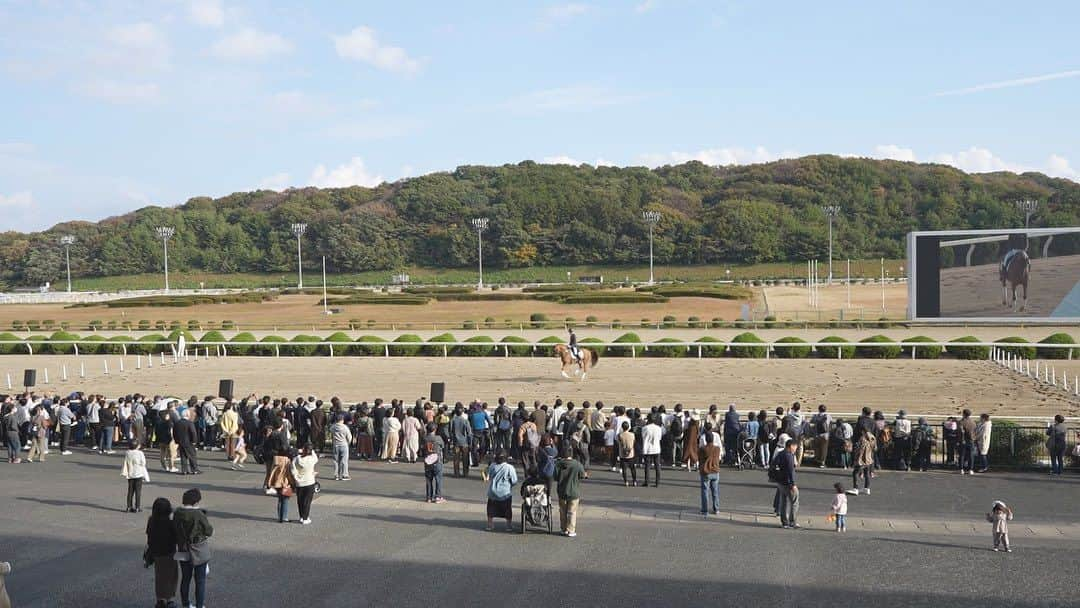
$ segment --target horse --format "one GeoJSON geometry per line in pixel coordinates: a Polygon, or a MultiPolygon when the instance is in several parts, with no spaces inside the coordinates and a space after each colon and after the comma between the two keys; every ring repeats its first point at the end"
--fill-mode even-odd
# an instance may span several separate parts
{"type": "Polygon", "coordinates": [[[1002,305],[1011,308],[1016,311],[1018,302],[1017,295],[1017,288],[1023,286],[1023,301],[1019,308],[1019,312],[1024,312],[1026,308],[1030,270],[1030,258],[1025,250],[1016,250],[1013,255],[1002,262],[999,269],[999,277],[1002,285],[1003,295],[1002,305]],[[1012,301],[1011,306],[1009,300],[1010,287],[1011,287],[1012,301]]]}
{"type": "MultiPolygon", "coordinates": [[[[597,365],[599,357],[596,351],[581,347],[577,347],[581,355],[581,360],[578,364],[578,369],[574,370],[575,375],[581,374],[581,380],[584,381],[589,370],[597,365]]],[[[561,371],[563,378],[570,378],[566,371],[574,362],[574,358],[568,346],[564,344],[559,344],[554,347],[555,355],[559,357],[562,363],[561,371]]]]}

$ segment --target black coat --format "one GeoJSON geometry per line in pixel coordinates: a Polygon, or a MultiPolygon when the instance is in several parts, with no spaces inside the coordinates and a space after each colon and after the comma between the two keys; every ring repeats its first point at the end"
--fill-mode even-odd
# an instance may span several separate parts
{"type": "Polygon", "coordinates": [[[194,446],[197,442],[197,432],[193,423],[190,420],[182,419],[173,424],[173,439],[179,446],[194,446]]]}

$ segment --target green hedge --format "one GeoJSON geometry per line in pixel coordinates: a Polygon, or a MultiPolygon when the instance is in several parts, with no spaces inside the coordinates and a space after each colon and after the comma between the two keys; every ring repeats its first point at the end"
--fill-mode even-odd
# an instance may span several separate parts
{"type": "Polygon", "coordinates": [[[607,347],[598,345],[599,344],[605,342],[598,338],[584,338],[578,342],[582,347],[586,347],[595,352],[601,357],[605,356],[607,347]]]}
{"type": "Polygon", "coordinates": [[[821,343],[836,344],[838,346],[817,346],[817,352],[824,358],[837,358],[850,359],[855,357],[857,348],[846,339],[836,336],[828,336],[818,341],[821,343]]]}
{"type": "Polygon", "coordinates": [[[132,345],[128,345],[128,350],[129,354],[143,354],[147,355],[156,354],[163,352],[171,352],[170,347],[166,344],[152,344],[152,342],[157,342],[166,341],[166,336],[159,334],[149,334],[138,338],[138,344],[132,345]]]}
{"type": "Polygon", "coordinates": [[[555,336],[547,336],[537,341],[543,344],[549,344],[552,346],[538,346],[536,353],[538,356],[549,357],[554,355],[554,345],[559,344],[564,344],[567,342],[563,338],[555,336]]]}
{"type": "Polygon", "coordinates": [[[314,355],[319,351],[320,347],[310,343],[324,341],[319,336],[307,335],[302,334],[293,337],[289,342],[287,346],[281,348],[281,354],[286,356],[305,357],[314,355]]]}
{"type": "Polygon", "coordinates": [[[279,345],[286,344],[287,340],[283,337],[274,335],[268,335],[259,340],[260,346],[255,348],[253,354],[260,356],[274,356],[278,354],[284,354],[284,348],[280,348],[279,345]]]}
{"type": "Polygon", "coordinates": [[[336,332],[326,337],[324,341],[337,343],[329,346],[320,346],[318,352],[322,355],[344,356],[349,354],[352,346],[352,340],[348,335],[343,332],[336,332]]]}
{"type": "Polygon", "coordinates": [[[641,338],[635,333],[630,332],[621,335],[612,341],[613,343],[624,344],[628,346],[614,346],[607,348],[607,356],[624,357],[629,357],[642,354],[644,346],[634,346],[642,342],[641,338]]]}
{"type": "MultiPolygon", "coordinates": [[[[341,298],[327,298],[325,302],[326,306],[363,305],[425,305],[429,302],[429,298],[424,296],[409,294],[398,294],[384,295],[371,293],[373,294],[359,294],[341,298]]],[[[317,303],[318,307],[323,305],[323,301],[321,298],[317,303]]]]}
{"type": "MultiPolygon", "coordinates": [[[[731,350],[731,356],[741,358],[764,358],[768,347],[763,344],[759,346],[738,346],[732,345],[731,350]]],[[[761,338],[750,332],[745,332],[735,336],[732,340],[733,343],[744,344],[760,344],[764,342],[761,338]]]]}
{"type": "MultiPolygon", "coordinates": [[[[46,344],[42,350],[46,352],[56,354],[74,354],[74,344],[46,344]]],[[[53,333],[49,338],[50,341],[57,341],[78,340],[80,336],[61,330],[53,333]]]]}
{"type": "Polygon", "coordinates": [[[397,337],[393,340],[389,350],[391,356],[415,356],[420,353],[422,347],[418,344],[412,344],[424,341],[420,336],[413,334],[405,334],[397,337]]]}
{"type": "Polygon", "coordinates": [[[701,287],[672,285],[643,287],[637,290],[644,292],[650,292],[662,297],[697,297],[736,300],[746,299],[752,296],[751,290],[736,286],[721,286],[701,287]]]}
{"type": "MultiPolygon", "coordinates": [[[[662,346],[654,343],[654,345],[650,346],[646,354],[651,357],[658,357],[681,358],[687,355],[687,347],[682,345],[662,346]]],[[[676,338],[662,338],[655,343],[674,343],[683,342],[684,340],[676,338]]]]}
{"type": "MultiPolygon", "coordinates": [[[[230,344],[226,349],[227,354],[233,356],[244,356],[251,355],[256,347],[236,344],[230,344]]],[[[241,332],[228,341],[231,343],[248,342],[258,342],[258,340],[251,332],[241,332]]]]}
{"type": "Polygon", "coordinates": [[[709,336],[705,336],[696,340],[695,342],[700,345],[701,355],[702,357],[715,358],[724,356],[726,346],[721,344],[717,345],[711,345],[709,344],[720,342],[719,339],[709,336]]]}
{"type": "Polygon", "coordinates": [[[487,356],[492,356],[497,354],[494,347],[495,341],[491,337],[479,335],[468,338],[464,341],[474,345],[464,345],[457,347],[455,354],[462,356],[478,357],[487,356]]]}
{"type": "Polygon", "coordinates": [[[995,343],[1000,344],[1002,350],[1009,353],[1014,356],[1019,356],[1028,359],[1032,359],[1036,357],[1036,348],[1033,346],[1005,346],[1012,344],[1030,344],[1029,340],[1019,337],[1006,337],[995,341],[995,343]]]}
{"type": "MultiPolygon", "coordinates": [[[[205,333],[199,341],[202,342],[225,342],[227,341],[225,337],[221,332],[216,330],[212,330],[205,333]]],[[[211,345],[210,349],[212,353],[216,347],[212,346],[211,345]]]]}
{"type": "Polygon", "coordinates": [[[387,342],[385,339],[377,336],[365,335],[358,338],[352,348],[352,353],[363,356],[385,356],[385,347],[382,345],[387,342]],[[379,344],[360,344],[363,342],[374,342],[379,344]]]}
{"type": "Polygon", "coordinates": [[[774,348],[775,355],[780,358],[805,358],[809,357],[812,351],[812,347],[808,345],[806,341],[800,338],[791,336],[778,339],[777,344],[774,348]],[[781,343],[791,346],[780,346],[781,343]]]}
{"type": "Polygon", "coordinates": [[[950,341],[947,351],[948,353],[961,359],[970,360],[981,360],[989,358],[990,351],[990,347],[986,346],[970,346],[965,344],[983,341],[973,336],[963,336],[950,341]]]}
{"type": "Polygon", "coordinates": [[[1007,420],[993,419],[989,455],[991,466],[995,464],[1011,466],[1029,466],[1036,465],[1045,450],[1046,434],[1041,430],[1030,430],[1022,429],[1012,421],[1007,420]]]}
{"type": "Polygon", "coordinates": [[[170,342],[177,344],[181,336],[183,336],[187,345],[191,345],[195,340],[194,336],[188,331],[179,329],[175,329],[166,337],[170,342]]]}
{"type": "Polygon", "coordinates": [[[606,293],[603,292],[599,293],[570,294],[558,299],[562,304],[611,304],[634,303],[665,303],[670,300],[666,297],[658,296],[646,293],[624,292],[614,292],[606,293]]]}
{"type": "MultiPolygon", "coordinates": [[[[1076,358],[1080,353],[1080,349],[1060,348],[1037,348],[1039,358],[1048,359],[1065,359],[1076,358]]],[[[1039,342],[1039,344],[1075,344],[1076,342],[1073,337],[1069,334],[1062,332],[1050,335],[1039,342]]]]}
{"type": "Polygon", "coordinates": [[[519,336],[506,336],[500,340],[500,344],[506,344],[508,352],[512,356],[529,356],[531,353],[531,346],[526,345],[520,346],[513,346],[513,344],[527,343],[528,340],[519,336]]]}
{"type": "MultiPolygon", "coordinates": [[[[903,347],[903,355],[911,356],[913,348],[915,357],[919,359],[938,359],[944,351],[944,347],[937,345],[932,345],[928,346],[907,346],[903,347]]],[[[936,342],[938,341],[926,336],[916,336],[901,340],[907,344],[913,344],[929,342],[936,342]]]]}
{"type": "MultiPolygon", "coordinates": [[[[444,347],[436,344],[423,347],[421,354],[428,356],[444,356],[444,347]]],[[[458,341],[451,333],[444,333],[435,336],[429,339],[429,342],[444,343],[450,343],[458,341]]],[[[447,347],[448,352],[453,350],[453,347],[447,347]]]]}
{"type": "MultiPolygon", "coordinates": [[[[902,347],[894,345],[888,346],[856,346],[856,356],[866,358],[889,359],[897,358],[902,353],[902,347]]],[[[875,335],[860,340],[858,344],[877,344],[894,342],[894,339],[881,335],[875,335]]]]}
{"type": "Polygon", "coordinates": [[[105,342],[105,338],[99,335],[91,335],[81,339],[78,345],[80,354],[99,354],[102,342],[105,342]]]}
{"type": "Polygon", "coordinates": [[[409,287],[402,289],[402,292],[411,294],[424,295],[459,294],[473,293],[476,288],[465,286],[429,286],[425,287],[409,287]]]}
{"type": "Polygon", "coordinates": [[[21,344],[0,344],[0,354],[24,354],[27,352],[25,347],[21,343],[23,340],[14,334],[5,332],[6,333],[0,333],[0,341],[17,341],[21,344]]]}

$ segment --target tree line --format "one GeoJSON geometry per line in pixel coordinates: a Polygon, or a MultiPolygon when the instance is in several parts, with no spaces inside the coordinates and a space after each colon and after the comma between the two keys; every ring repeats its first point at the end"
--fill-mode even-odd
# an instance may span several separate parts
{"type": "MultiPolygon", "coordinates": [[[[485,216],[491,221],[483,236],[485,266],[499,268],[557,265],[644,263],[648,258],[648,227],[641,218],[642,210],[658,210],[662,216],[654,231],[654,259],[661,264],[753,263],[795,261],[825,257],[829,243],[824,205],[840,205],[842,210],[834,222],[834,255],[838,258],[904,257],[904,235],[911,230],[1021,228],[1025,219],[1013,201],[1032,197],[1042,202],[1032,226],[1080,226],[1080,184],[1035,173],[970,174],[942,165],[819,155],[754,165],[714,167],[695,162],[657,168],[548,165],[530,161],[499,166],[468,166],[372,187],[240,192],[216,199],[196,197],[177,207],[150,207],[99,222],[68,222],[39,233],[6,232],[0,240],[0,281],[20,286],[62,281],[65,269],[61,235],[72,235],[71,262],[73,276],[124,275],[160,271],[164,253],[154,228],[167,225],[177,229],[169,244],[169,269],[215,272],[294,272],[297,244],[290,227],[296,221],[309,225],[303,240],[306,266],[326,255],[328,272],[394,271],[410,267],[467,267],[477,263],[476,235],[469,220],[485,216]]],[[[1056,238],[1051,248],[1058,254],[1080,252],[1080,238],[1056,238]]]]}

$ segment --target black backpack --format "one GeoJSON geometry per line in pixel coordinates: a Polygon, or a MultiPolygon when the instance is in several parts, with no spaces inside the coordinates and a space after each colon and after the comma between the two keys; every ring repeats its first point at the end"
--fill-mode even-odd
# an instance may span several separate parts
{"type": "Polygon", "coordinates": [[[775,483],[779,481],[782,468],[782,463],[779,453],[771,462],[767,472],[768,480],[775,483]]]}
{"type": "Polygon", "coordinates": [[[815,433],[819,435],[827,435],[828,431],[827,417],[823,414],[819,414],[815,422],[815,433]]]}
{"type": "Polygon", "coordinates": [[[676,414],[672,419],[670,424],[669,433],[673,439],[681,439],[683,435],[682,417],[681,414],[676,414]]]}

